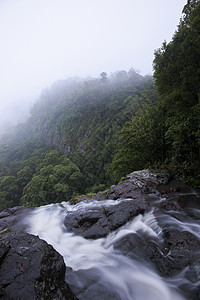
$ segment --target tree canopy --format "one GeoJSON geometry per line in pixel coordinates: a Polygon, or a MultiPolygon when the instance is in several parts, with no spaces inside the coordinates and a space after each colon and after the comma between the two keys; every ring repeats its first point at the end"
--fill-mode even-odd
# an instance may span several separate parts
{"type": "Polygon", "coordinates": [[[75,82],[71,81],[61,81],[53,85],[50,89],[43,92],[39,100],[32,109],[30,119],[16,130],[13,135],[6,136],[0,150],[0,162],[2,166],[0,176],[0,187],[2,203],[1,208],[6,208],[6,203],[12,206],[21,204],[36,206],[54,202],[68,201],[73,195],[97,191],[108,186],[113,183],[115,179],[108,171],[108,166],[112,161],[117,133],[121,130],[126,122],[130,121],[132,117],[143,104],[157,97],[153,78],[149,76],[142,76],[132,69],[128,72],[120,70],[108,77],[105,72],[101,72],[101,78],[75,82]],[[7,189],[6,182],[10,182],[12,189],[7,189]],[[9,180],[8,176],[12,176],[9,180]]]}
{"type": "Polygon", "coordinates": [[[142,168],[151,165],[163,165],[180,174],[189,182],[196,186],[200,187],[200,116],[199,112],[200,104],[200,18],[200,1],[189,0],[183,10],[183,15],[177,30],[169,43],[164,42],[160,49],[155,51],[155,58],[153,63],[155,82],[158,93],[158,100],[152,104],[144,105],[133,117],[131,121],[127,123],[120,133],[118,139],[118,143],[115,150],[115,156],[110,168],[113,169],[114,173],[122,176],[132,169],[142,168]]]}

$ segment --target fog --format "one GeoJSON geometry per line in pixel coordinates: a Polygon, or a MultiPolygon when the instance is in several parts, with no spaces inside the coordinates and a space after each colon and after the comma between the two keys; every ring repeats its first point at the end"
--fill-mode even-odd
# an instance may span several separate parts
{"type": "Polygon", "coordinates": [[[154,50],[160,47],[164,40],[170,41],[178,25],[182,10],[187,0],[145,0],[141,1],[129,0],[0,0],[0,38],[1,42],[0,53],[0,134],[8,127],[27,118],[29,110],[32,104],[39,96],[42,89],[48,87],[56,80],[78,75],[82,77],[91,76],[97,77],[103,71],[110,73],[119,70],[128,70],[132,67],[141,71],[141,75],[152,74],[152,63],[154,56],[154,50]]]}

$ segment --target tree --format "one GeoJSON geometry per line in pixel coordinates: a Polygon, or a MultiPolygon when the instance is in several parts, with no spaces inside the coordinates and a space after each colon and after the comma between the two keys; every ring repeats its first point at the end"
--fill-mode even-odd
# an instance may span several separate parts
{"type": "Polygon", "coordinates": [[[22,205],[31,206],[38,206],[48,204],[47,195],[47,194],[44,188],[45,182],[45,177],[43,177],[39,175],[35,175],[32,179],[26,186],[24,189],[23,196],[21,199],[21,203],[22,205]]]}
{"type": "Polygon", "coordinates": [[[133,171],[145,168],[152,164],[159,163],[164,163],[166,156],[165,131],[165,125],[163,121],[162,110],[157,103],[145,103],[142,107],[135,115],[131,121],[127,122],[119,134],[117,143],[116,148],[116,153],[113,160],[111,165],[109,167],[109,172],[114,179],[118,181],[121,177],[133,171]]]}
{"type": "Polygon", "coordinates": [[[106,82],[107,78],[107,73],[105,72],[103,72],[100,74],[102,82],[106,82]]]}
{"type": "Polygon", "coordinates": [[[199,169],[200,153],[200,147],[198,135],[200,123],[195,111],[198,107],[200,91],[200,34],[200,2],[196,0],[188,0],[183,10],[183,16],[181,20],[177,31],[174,35],[170,43],[164,42],[161,48],[155,52],[154,67],[154,75],[160,99],[166,112],[165,118],[166,122],[166,138],[171,146],[171,149],[169,157],[173,162],[179,166],[179,171],[186,173],[196,172],[195,170],[199,169]]]}
{"type": "Polygon", "coordinates": [[[12,207],[18,205],[17,198],[18,189],[17,180],[15,176],[4,176],[0,178],[0,208],[1,210],[6,208],[7,207],[12,207]]]}

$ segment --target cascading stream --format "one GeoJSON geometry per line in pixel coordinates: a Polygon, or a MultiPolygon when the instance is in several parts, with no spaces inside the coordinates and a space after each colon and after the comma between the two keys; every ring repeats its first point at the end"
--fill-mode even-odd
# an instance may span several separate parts
{"type": "MultiPolygon", "coordinates": [[[[185,277],[185,271],[169,279],[161,278],[150,265],[139,259],[130,258],[115,250],[113,246],[119,240],[130,234],[142,235],[147,238],[161,244],[162,242],[162,230],[157,221],[152,210],[143,215],[139,215],[134,218],[125,225],[110,233],[104,238],[94,239],[86,239],[68,231],[64,224],[64,220],[69,212],[75,211],[78,215],[80,209],[88,208],[92,210],[100,205],[105,207],[108,205],[115,205],[120,201],[106,200],[101,202],[95,201],[88,203],[82,202],[76,205],[71,205],[67,203],[49,205],[36,209],[29,217],[29,233],[36,235],[45,240],[55,248],[63,257],[67,267],[66,280],[76,294],[79,299],[103,299],[142,300],[146,299],[153,300],[178,300],[185,299],[181,294],[179,287],[184,284],[191,284],[185,277]]],[[[175,227],[186,228],[200,237],[200,229],[199,222],[195,223],[189,222],[184,223],[169,215],[168,214],[159,215],[159,224],[162,223],[162,227],[175,227]]]]}

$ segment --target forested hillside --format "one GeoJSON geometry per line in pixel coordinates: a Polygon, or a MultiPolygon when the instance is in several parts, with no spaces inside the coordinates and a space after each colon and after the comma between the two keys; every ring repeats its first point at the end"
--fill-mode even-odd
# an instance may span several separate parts
{"type": "Polygon", "coordinates": [[[184,181],[200,189],[200,49],[200,2],[196,0],[189,0],[183,10],[183,14],[177,30],[169,43],[164,42],[160,49],[156,50],[153,64],[154,70],[154,79],[150,76],[141,76],[133,69],[127,71],[119,71],[109,76],[103,71],[99,78],[86,80],[74,79],[58,81],[51,88],[44,91],[32,110],[30,119],[16,128],[14,132],[4,137],[1,143],[0,162],[1,166],[0,181],[0,209],[7,207],[21,204],[30,205],[39,205],[54,202],[67,201],[78,194],[103,190],[126,174],[135,170],[151,167],[164,168],[175,174],[181,175],[184,181]]]}
{"type": "Polygon", "coordinates": [[[155,51],[154,68],[154,77],[159,97],[157,102],[144,105],[136,114],[131,121],[127,122],[119,135],[115,156],[111,166],[112,171],[119,177],[130,171],[142,168],[148,165],[156,164],[158,166],[164,166],[174,173],[178,173],[188,183],[199,188],[200,186],[200,79],[200,2],[195,0],[189,0],[187,5],[183,8],[183,14],[178,29],[169,43],[164,42],[161,48],[155,51]]]}
{"type": "Polygon", "coordinates": [[[113,183],[115,179],[108,169],[113,157],[117,134],[143,104],[156,102],[157,96],[154,81],[151,76],[141,76],[132,69],[128,72],[119,71],[109,76],[103,71],[98,79],[85,80],[75,79],[59,81],[49,89],[44,91],[32,110],[30,119],[24,124],[19,125],[13,132],[4,137],[1,149],[1,173],[0,177],[1,203],[2,208],[21,204],[26,205],[39,205],[70,200],[72,196],[88,192],[94,192],[105,189],[113,183]]]}

